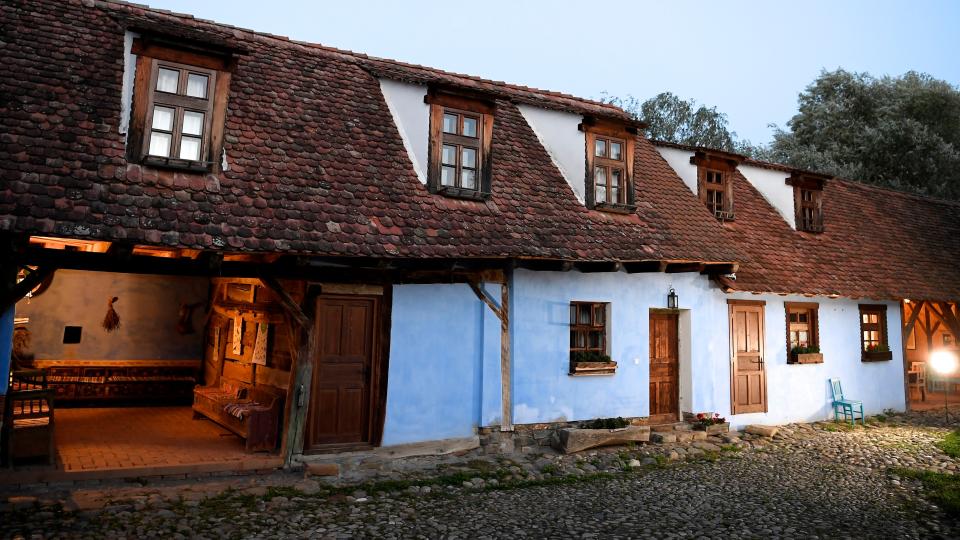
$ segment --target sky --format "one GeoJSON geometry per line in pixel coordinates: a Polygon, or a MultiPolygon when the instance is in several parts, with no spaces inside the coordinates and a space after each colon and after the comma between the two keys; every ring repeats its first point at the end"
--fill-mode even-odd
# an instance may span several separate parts
{"type": "Polygon", "coordinates": [[[876,75],[898,75],[911,70],[925,72],[960,87],[960,0],[808,0],[787,2],[774,0],[589,2],[580,0],[459,2],[363,0],[328,2],[301,0],[137,0],[142,3],[232,25],[387,58],[596,99],[605,92],[617,96],[633,95],[642,100],[667,91],[727,113],[732,131],[756,144],[770,142],[773,123],[783,127],[797,111],[797,95],[824,70],[844,69],[876,75]]]}

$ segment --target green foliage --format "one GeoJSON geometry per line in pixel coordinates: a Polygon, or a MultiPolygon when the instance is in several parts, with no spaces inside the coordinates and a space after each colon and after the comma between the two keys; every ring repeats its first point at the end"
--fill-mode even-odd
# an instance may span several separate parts
{"type": "Polygon", "coordinates": [[[715,107],[700,105],[694,100],[684,100],[669,92],[664,92],[642,102],[631,94],[624,98],[602,94],[602,101],[621,107],[635,118],[648,124],[647,136],[652,139],[688,145],[708,147],[733,152],[752,154],[754,150],[749,141],[738,141],[736,133],[729,130],[727,115],[718,111],[715,107]]]}
{"type": "Polygon", "coordinates": [[[579,351],[571,353],[571,362],[594,362],[611,363],[613,362],[610,356],[591,351],[579,351]]]}
{"type": "Polygon", "coordinates": [[[936,446],[949,456],[955,458],[960,457],[960,430],[953,431],[955,432],[950,433],[941,441],[936,444],[936,446]]]}
{"type": "Polygon", "coordinates": [[[794,346],[791,350],[791,354],[795,355],[800,354],[804,354],[817,353],[821,352],[818,346],[805,346],[807,347],[799,346],[794,346]]]}
{"type": "Polygon", "coordinates": [[[866,350],[869,352],[889,352],[890,350],[888,345],[884,343],[876,343],[868,346],[866,350]]]}
{"type": "Polygon", "coordinates": [[[877,185],[951,199],[960,199],[960,88],[922,73],[909,72],[899,77],[875,78],[866,73],[854,73],[839,69],[832,72],[824,72],[799,95],[799,112],[788,123],[790,131],[777,129],[772,143],[764,158],[801,168],[814,170],[877,185]]]}
{"type": "Polygon", "coordinates": [[[628,421],[621,417],[613,418],[596,419],[585,423],[583,426],[588,429],[618,429],[627,427],[630,423],[628,421]]]}
{"type": "Polygon", "coordinates": [[[960,517],[960,475],[948,474],[901,468],[894,468],[892,472],[904,478],[911,478],[920,480],[924,487],[925,495],[935,503],[947,514],[953,517],[960,517]]]}

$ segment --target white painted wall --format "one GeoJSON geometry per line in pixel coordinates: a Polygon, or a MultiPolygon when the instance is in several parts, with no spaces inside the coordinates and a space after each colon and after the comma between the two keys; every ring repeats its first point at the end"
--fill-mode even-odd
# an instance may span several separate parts
{"type": "Polygon", "coordinates": [[[124,54],[123,75],[121,91],[121,111],[120,122],[118,128],[119,134],[127,134],[129,128],[129,124],[132,107],[133,86],[135,75],[137,59],[136,55],[132,53],[132,48],[133,40],[139,36],[139,34],[126,30],[124,38],[124,54]]]}
{"type": "Polygon", "coordinates": [[[577,128],[583,119],[581,115],[559,111],[548,110],[526,105],[518,105],[519,110],[546,150],[581,203],[585,202],[585,165],[586,161],[585,134],[577,128]]]}
{"type": "Polygon", "coordinates": [[[411,84],[385,79],[379,79],[380,87],[395,124],[398,128],[405,147],[412,160],[415,171],[421,183],[427,184],[430,106],[423,101],[428,91],[426,86],[411,84]]]}
{"type": "Polygon", "coordinates": [[[698,195],[697,178],[697,166],[689,162],[695,153],[691,151],[674,148],[657,146],[656,148],[677,174],[694,194],[698,195]]]}
{"type": "Polygon", "coordinates": [[[792,228],[796,229],[793,186],[785,184],[785,180],[789,177],[788,173],[749,165],[740,165],[739,171],[761,194],[777,211],[792,228]]]}

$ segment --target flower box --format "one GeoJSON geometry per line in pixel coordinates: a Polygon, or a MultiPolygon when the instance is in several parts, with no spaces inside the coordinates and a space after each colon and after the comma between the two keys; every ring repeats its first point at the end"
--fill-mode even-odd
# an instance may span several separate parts
{"type": "Polygon", "coordinates": [[[892,351],[862,351],[862,361],[866,362],[881,361],[886,361],[892,359],[892,351]]]}
{"type": "Polygon", "coordinates": [[[617,362],[613,361],[607,362],[584,362],[570,361],[570,375],[595,375],[612,374],[616,372],[617,362]]]}
{"type": "Polygon", "coordinates": [[[694,424],[693,429],[700,431],[706,431],[707,435],[712,435],[722,433],[728,433],[730,425],[728,422],[723,422],[709,425],[703,424],[694,424]]]}
{"type": "Polygon", "coordinates": [[[793,353],[791,356],[791,364],[816,364],[823,363],[823,353],[793,353]]]}

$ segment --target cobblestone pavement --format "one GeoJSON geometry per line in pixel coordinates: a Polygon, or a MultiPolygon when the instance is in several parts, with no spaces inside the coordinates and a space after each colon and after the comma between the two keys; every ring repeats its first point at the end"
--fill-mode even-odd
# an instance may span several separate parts
{"type": "Polygon", "coordinates": [[[505,457],[463,456],[458,463],[447,460],[430,475],[393,473],[393,479],[359,487],[336,487],[294,476],[226,481],[202,489],[148,485],[114,490],[116,501],[101,509],[64,511],[51,499],[11,499],[0,519],[2,537],[21,538],[448,538],[661,538],[688,537],[883,538],[960,537],[960,524],[925,499],[919,482],[898,477],[890,468],[900,467],[954,473],[960,462],[943,454],[935,445],[949,431],[935,414],[895,415],[856,429],[828,424],[782,426],[772,438],[732,434],[724,441],[718,439],[686,445],[647,445],[590,451],[567,457],[553,454],[505,457]]]}

